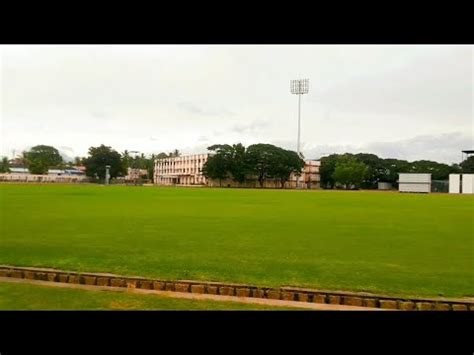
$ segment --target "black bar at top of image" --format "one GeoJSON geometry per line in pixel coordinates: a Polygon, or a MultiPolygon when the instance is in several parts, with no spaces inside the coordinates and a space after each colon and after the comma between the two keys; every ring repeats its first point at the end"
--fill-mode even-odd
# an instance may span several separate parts
{"type": "Polygon", "coordinates": [[[417,44],[473,44],[470,11],[459,11],[455,13],[444,8],[436,14],[432,14],[429,9],[424,8],[417,12],[413,7],[407,9],[393,8],[382,11],[378,8],[371,8],[380,12],[350,11],[342,5],[335,9],[326,9],[319,5],[312,7],[293,5],[288,4],[283,8],[276,5],[272,7],[265,7],[259,12],[255,5],[249,8],[218,9],[214,11],[189,12],[164,9],[161,4],[159,9],[127,9],[124,13],[115,14],[116,9],[123,10],[118,7],[103,9],[76,9],[65,14],[53,13],[44,15],[39,12],[22,14],[21,21],[15,16],[5,16],[1,23],[0,43],[5,44],[237,44],[417,44]],[[281,12],[277,15],[273,14],[274,9],[281,12]]]}

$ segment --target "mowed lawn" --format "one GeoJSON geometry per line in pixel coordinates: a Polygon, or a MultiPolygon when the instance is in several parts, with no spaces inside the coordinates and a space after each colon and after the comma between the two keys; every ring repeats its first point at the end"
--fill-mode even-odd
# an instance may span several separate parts
{"type": "Polygon", "coordinates": [[[0,263],[21,266],[55,267],[60,269],[145,276],[167,279],[187,279],[236,282],[265,286],[301,286],[334,290],[346,290],[418,296],[474,296],[474,196],[441,194],[402,194],[395,192],[258,190],[242,189],[174,188],[79,185],[22,185],[0,184],[0,263]]]}

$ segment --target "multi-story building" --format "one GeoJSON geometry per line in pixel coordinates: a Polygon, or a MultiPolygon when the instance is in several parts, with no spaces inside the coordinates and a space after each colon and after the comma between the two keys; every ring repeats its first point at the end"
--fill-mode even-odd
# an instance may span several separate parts
{"type": "MultiPolygon", "coordinates": [[[[317,160],[305,160],[305,165],[302,173],[299,180],[302,186],[301,187],[310,189],[319,188],[320,186],[320,166],[321,162],[317,160]]],[[[290,177],[290,187],[296,187],[296,177],[293,173],[290,177]]]]}
{"type": "MultiPolygon", "coordinates": [[[[258,181],[254,178],[250,179],[246,182],[241,184],[237,183],[231,179],[226,179],[222,181],[207,180],[202,173],[203,166],[212,154],[201,154],[194,155],[156,159],[154,167],[154,183],[158,185],[204,185],[215,186],[238,187],[258,187],[258,181]]],[[[320,187],[320,176],[319,171],[320,165],[320,161],[314,160],[306,160],[304,168],[299,177],[299,187],[312,189],[320,187]]],[[[264,187],[269,188],[279,188],[282,186],[278,180],[268,179],[265,182],[264,187]]],[[[286,182],[285,188],[296,188],[297,178],[296,174],[291,174],[289,181],[286,182]]]]}
{"type": "Polygon", "coordinates": [[[206,179],[202,173],[203,166],[211,154],[196,154],[198,155],[193,155],[156,159],[154,167],[154,183],[160,185],[204,185],[207,183],[206,179]]]}
{"type": "Polygon", "coordinates": [[[124,179],[126,181],[130,181],[137,180],[141,178],[147,178],[148,180],[148,171],[147,169],[129,168],[131,167],[127,168],[127,174],[124,179]]]}

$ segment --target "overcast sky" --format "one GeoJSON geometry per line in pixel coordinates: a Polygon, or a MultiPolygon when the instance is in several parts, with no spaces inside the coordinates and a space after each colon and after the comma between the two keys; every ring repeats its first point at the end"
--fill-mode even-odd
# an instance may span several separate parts
{"type": "Polygon", "coordinates": [[[385,158],[390,157],[410,160],[429,159],[447,163],[460,162],[462,149],[473,149],[473,46],[289,45],[225,45],[37,46],[0,46],[1,132],[0,155],[11,156],[38,144],[53,145],[69,157],[85,156],[89,147],[106,144],[121,152],[136,150],[146,153],[168,152],[176,148],[186,153],[205,153],[207,146],[218,143],[270,143],[296,150],[297,126],[297,96],[290,94],[290,80],[301,77],[310,79],[310,94],[302,96],[302,151],[306,158],[319,158],[321,154],[349,152],[370,152],[385,158]]]}

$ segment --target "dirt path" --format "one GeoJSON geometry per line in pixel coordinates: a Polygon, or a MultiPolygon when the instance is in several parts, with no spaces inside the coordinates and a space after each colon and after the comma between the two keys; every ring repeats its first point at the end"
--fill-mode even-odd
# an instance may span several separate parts
{"type": "Polygon", "coordinates": [[[377,310],[383,310],[379,308],[359,307],[355,306],[337,305],[289,301],[257,298],[202,294],[176,292],[151,290],[131,288],[103,286],[93,286],[87,285],[55,282],[25,279],[19,279],[7,277],[0,277],[0,282],[18,283],[61,288],[80,289],[92,291],[101,291],[122,292],[138,294],[154,294],[163,297],[198,300],[225,301],[235,302],[247,304],[257,304],[271,306],[292,307],[302,309],[333,311],[343,311],[360,310],[364,311],[377,310]]]}

